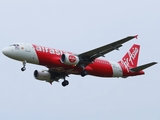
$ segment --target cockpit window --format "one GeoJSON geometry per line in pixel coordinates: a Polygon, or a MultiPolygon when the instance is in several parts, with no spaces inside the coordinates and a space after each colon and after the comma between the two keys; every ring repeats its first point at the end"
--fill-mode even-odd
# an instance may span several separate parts
{"type": "Polygon", "coordinates": [[[15,46],[15,49],[19,50],[20,47],[19,44],[13,44],[9,46],[15,46]]]}

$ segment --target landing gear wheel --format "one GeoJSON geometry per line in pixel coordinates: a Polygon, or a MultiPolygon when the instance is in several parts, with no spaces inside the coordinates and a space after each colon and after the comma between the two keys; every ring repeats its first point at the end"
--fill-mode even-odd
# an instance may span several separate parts
{"type": "Polygon", "coordinates": [[[86,72],[85,70],[81,72],[81,76],[83,77],[87,75],[88,74],[87,71],[86,72]]]}
{"type": "Polygon", "coordinates": [[[62,86],[64,87],[68,85],[69,83],[69,81],[65,80],[62,82],[62,86]]]}
{"type": "Polygon", "coordinates": [[[26,69],[27,68],[23,67],[22,66],[21,71],[25,71],[26,69]]]}
{"type": "Polygon", "coordinates": [[[25,68],[27,62],[25,61],[22,62],[23,66],[21,69],[21,71],[25,71],[26,70],[26,66],[25,68]]]}

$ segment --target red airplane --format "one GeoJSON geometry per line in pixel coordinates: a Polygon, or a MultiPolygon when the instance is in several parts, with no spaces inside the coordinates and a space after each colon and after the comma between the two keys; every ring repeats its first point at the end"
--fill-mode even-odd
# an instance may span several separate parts
{"type": "Polygon", "coordinates": [[[20,61],[22,61],[23,65],[24,66],[20,69],[23,71],[27,70],[26,69],[26,63],[38,64],[39,65],[45,66],[49,69],[47,70],[35,70],[34,73],[34,77],[38,80],[44,81],[48,82],[52,84],[53,81],[59,81],[59,79],[63,79],[62,86],[66,86],[70,83],[66,80],[66,76],[67,77],[71,74],[81,75],[83,77],[87,75],[91,75],[101,77],[121,77],[125,78],[131,76],[141,75],[145,72],[141,70],[143,70],[155,64],[157,64],[157,62],[153,62],[143,65],[137,67],[138,58],[140,49],[140,45],[134,44],[121,60],[118,62],[113,62],[105,60],[104,60],[97,58],[103,56],[106,54],[114,50],[119,50],[119,49],[122,45],[124,43],[133,39],[133,38],[137,38],[137,34],[136,36],[130,36],[120,40],[114,42],[95,49],[80,54],[76,54],[69,52],[52,48],[40,46],[38,45],[26,43],[17,43],[10,45],[10,46],[3,49],[3,54],[10,58],[20,61]]]}

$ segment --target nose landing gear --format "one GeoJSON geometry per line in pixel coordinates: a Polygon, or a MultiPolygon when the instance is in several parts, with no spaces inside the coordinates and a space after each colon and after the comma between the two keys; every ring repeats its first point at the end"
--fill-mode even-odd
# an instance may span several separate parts
{"type": "Polygon", "coordinates": [[[27,62],[25,61],[21,62],[23,63],[23,68],[22,66],[21,71],[25,71],[26,70],[26,66],[25,68],[27,62]]]}
{"type": "Polygon", "coordinates": [[[27,68],[23,67],[22,66],[21,71],[25,71],[26,69],[27,68]]]}

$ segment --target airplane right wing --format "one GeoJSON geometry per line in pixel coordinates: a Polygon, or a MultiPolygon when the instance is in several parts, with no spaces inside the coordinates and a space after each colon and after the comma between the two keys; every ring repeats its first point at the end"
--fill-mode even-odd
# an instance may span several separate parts
{"type": "Polygon", "coordinates": [[[138,35],[134,36],[129,36],[125,38],[114,42],[103,46],[89,51],[82,53],[78,55],[82,62],[83,60],[83,63],[81,63],[85,66],[86,66],[96,59],[97,58],[101,56],[103,56],[108,53],[114,50],[119,50],[120,47],[122,47],[122,44],[131,40],[132,39],[136,38],[137,40],[138,35]]]}

